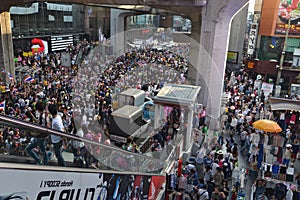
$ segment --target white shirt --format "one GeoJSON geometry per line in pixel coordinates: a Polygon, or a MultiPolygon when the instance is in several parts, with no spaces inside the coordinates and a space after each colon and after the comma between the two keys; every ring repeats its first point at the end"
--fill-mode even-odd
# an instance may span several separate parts
{"type": "MultiPolygon", "coordinates": [[[[74,148],[81,148],[85,146],[84,143],[85,142],[79,141],[74,140],[73,144],[74,148]]],[[[78,131],[77,129],[76,136],[77,136],[81,138],[83,138],[84,134],[81,128],[80,127],[78,131]]]]}
{"type": "Polygon", "coordinates": [[[259,144],[260,139],[260,135],[257,133],[253,133],[252,136],[252,143],[256,146],[260,145],[259,144]]]}
{"type": "Polygon", "coordinates": [[[215,175],[217,171],[217,167],[219,167],[219,164],[214,162],[213,161],[212,168],[212,174],[215,175]]]}
{"type": "Polygon", "coordinates": [[[208,200],[209,198],[209,194],[207,190],[201,188],[201,189],[198,190],[199,198],[199,200],[208,200]]]}
{"type": "Polygon", "coordinates": [[[285,113],[281,113],[280,116],[280,120],[285,120],[285,113]]]}
{"type": "MultiPolygon", "coordinates": [[[[53,130],[64,131],[64,128],[61,116],[59,115],[56,116],[56,117],[52,119],[52,128],[55,129],[53,130]]],[[[53,144],[57,143],[61,141],[61,137],[56,135],[51,135],[51,139],[52,143],[55,143],[53,144]]]]}
{"type": "Polygon", "coordinates": [[[237,125],[238,120],[235,118],[233,118],[231,124],[229,124],[233,127],[236,127],[237,125]]]}

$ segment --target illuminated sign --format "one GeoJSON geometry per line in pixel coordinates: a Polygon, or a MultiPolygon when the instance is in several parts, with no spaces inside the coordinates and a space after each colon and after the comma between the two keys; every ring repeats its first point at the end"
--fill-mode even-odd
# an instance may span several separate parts
{"type": "Polygon", "coordinates": [[[52,51],[58,51],[67,50],[65,49],[69,46],[72,46],[73,44],[73,35],[63,35],[61,36],[51,36],[51,43],[52,51]]]}

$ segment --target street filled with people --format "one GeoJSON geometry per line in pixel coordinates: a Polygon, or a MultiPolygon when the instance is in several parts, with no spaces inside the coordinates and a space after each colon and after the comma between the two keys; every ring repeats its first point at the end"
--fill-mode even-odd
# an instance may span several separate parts
{"type": "MultiPolygon", "coordinates": [[[[170,184],[169,199],[172,199],[183,196],[187,199],[243,199],[299,199],[299,172],[297,172],[299,164],[299,112],[286,110],[282,111],[272,111],[270,106],[269,97],[263,92],[254,87],[255,75],[250,76],[247,72],[242,69],[238,71],[227,71],[224,78],[224,93],[226,97],[222,110],[223,112],[220,119],[220,130],[209,137],[202,140],[203,136],[207,136],[207,128],[203,116],[203,112],[194,116],[194,129],[196,129],[196,137],[195,142],[200,145],[196,154],[188,159],[185,166],[179,167],[177,162],[174,173],[170,177],[170,183],[179,183],[175,185],[170,184]],[[281,131],[265,131],[255,128],[255,124],[261,120],[271,120],[280,126],[281,131]],[[245,184],[248,174],[255,177],[259,177],[254,181],[253,187],[248,185],[250,191],[246,194],[247,189],[245,184]],[[182,172],[179,168],[183,168],[182,172]],[[269,182],[272,182],[271,187],[269,182]]],[[[204,116],[206,112],[204,109],[204,116]]]]}
{"type": "MultiPolygon", "coordinates": [[[[62,66],[62,58],[60,53],[52,53],[48,55],[37,53],[30,57],[19,56],[17,66],[34,68],[34,73],[18,72],[14,78],[3,69],[2,75],[9,78],[10,83],[2,86],[1,102],[3,106],[1,110],[2,114],[29,122],[37,123],[41,125],[109,145],[111,143],[108,130],[110,115],[117,100],[118,94],[128,88],[135,88],[144,89],[149,97],[153,96],[162,87],[165,82],[172,83],[182,83],[186,80],[187,68],[187,60],[182,56],[187,56],[186,45],[179,46],[166,50],[159,50],[150,48],[144,49],[133,49],[114,59],[110,56],[100,54],[95,42],[83,41],[76,46],[70,46],[67,50],[71,57],[73,64],[79,51],[83,49],[85,57],[81,65],[62,66]],[[93,53],[88,54],[92,49],[93,53]]],[[[54,155],[58,161],[58,165],[66,166],[61,152],[68,150],[74,153],[74,158],[82,158],[81,166],[89,167],[97,162],[96,156],[100,154],[100,148],[92,148],[87,146],[82,142],[67,141],[66,139],[52,135],[48,138],[45,134],[34,133],[10,127],[4,127],[1,132],[1,152],[5,154],[28,155],[34,158],[37,164],[48,164],[54,155]],[[43,155],[43,160],[39,158],[39,153],[43,155]]],[[[127,147],[136,141],[128,141],[127,147]]]]}
{"type": "MultiPolygon", "coordinates": [[[[135,88],[144,90],[149,98],[155,96],[165,83],[190,84],[187,79],[188,65],[188,44],[175,45],[167,49],[160,50],[149,47],[142,49],[133,48],[116,58],[102,55],[97,49],[97,42],[92,42],[83,41],[76,46],[70,46],[67,51],[74,62],[80,50],[84,50],[84,58],[81,65],[61,66],[61,53],[52,53],[48,55],[37,53],[29,57],[23,57],[15,64],[22,67],[27,66],[35,70],[34,74],[18,72],[14,78],[6,71],[2,70],[2,78],[8,77],[10,83],[1,87],[1,113],[5,115],[71,134],[107,145],[111,145],[109,130],[109,120],[114,109],[117,109],[118,94],[129,88],[135,88]]],[[[223,112],[220,119],[220,129],[210,137],[208,133],[208,127],[206,123],[206,108],[194,116],[193,127],[200,139],[194,141],[200,146],[195,157],[187,162],[182,171],[172,177],[169,195],[171,199],[184,194],[186,198],[206,200],[237,199],[240,194],[239,187],[233,179],[233,171],[239,167],[239,159],[243,158],[247,160],[249,170],[258,171],[270,164],[281,168],[264,176],[293,183],[287,176],[282,177],[283,171],[295,166],[299,157],[299,112],[287,110],[281,111],[272,111],[269,102],[269,95],[254,86],[256,75],[247,73],[244,69],[237,71],[227,71],[224,77],[224,92],[228,98],[222,108],[223,112]],[[277,122],[282,131],[278,132],[266,132],[256,129],[253,124],[260,119],[268,119],[277,122]]],[[[50,160],[55,156],[58,166],[66,166],[62,151],[71,151],[74,156],[74,161],[78,166],[87,168],[99,165],[97,157],[102,153],[99,147],[95,148],[79,141],[68,141],[64,138],[53,135],[49,136],[44,134],[26,131],[19,129],[5,126],[1,129],[0,138],[0,150],[2,154],[25,155],[32,157],[38,165],[48,165],[50,160]]],[[[165,120],[159,130],[154,130],[150,151],[157,152],[169,147],[170,141],[176,139],[184,113],[181,109],[171,108],[168,112],[165,120]]],[[[137,142],[131,139],[121,147],[125,150],[137,153],[141,153],[137,142]]],[[[255,196],[258,200],[263,194],[269,198],[275,195],[274,187],[272,191],[267,193],[263,190],[256,190],[255,196]]],[[[298,188],[300,175],[293,174],[294,178],[298,177],[298,188]]],[[[284,195],[291,189],[286,186],[284,195]]]]}

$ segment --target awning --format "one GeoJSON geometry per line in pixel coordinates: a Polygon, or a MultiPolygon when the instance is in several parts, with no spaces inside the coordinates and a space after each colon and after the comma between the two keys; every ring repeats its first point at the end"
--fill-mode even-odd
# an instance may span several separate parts
{"type": "Polygon", "coordinates": [[[300,102],[299,100],[295,100],[282,98],[270,97],[270,102],[271,110],[289,110],[300,111],[300,102]]]}
{"type": "Polygon", "coordinates": [[[200,86],[186,85],[169,84],[165,84],[164,86],[154,98],[153,96],[153,100],[155,104],[169,104],[177,106],[184,106],[193,105],[195,102],[198,94],[200,90],[200,86]]]}

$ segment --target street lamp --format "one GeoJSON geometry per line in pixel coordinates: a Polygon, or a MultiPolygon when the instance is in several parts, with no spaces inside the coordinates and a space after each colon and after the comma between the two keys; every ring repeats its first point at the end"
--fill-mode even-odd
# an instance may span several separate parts
{"type": "Polygon", "coordinates": [[[284,44],[280,59],[279,68],[277,74],[276,84],[275,89],[275,96],[280,96],[281,90],[280,82],[281,76],[282,71],[283,67],[284,60],[287,46],[287,41],[289,34],[290,27],[291,21],[291,16],[288,21],[288,25],[286,31],[285,37],[284,44]]]}

